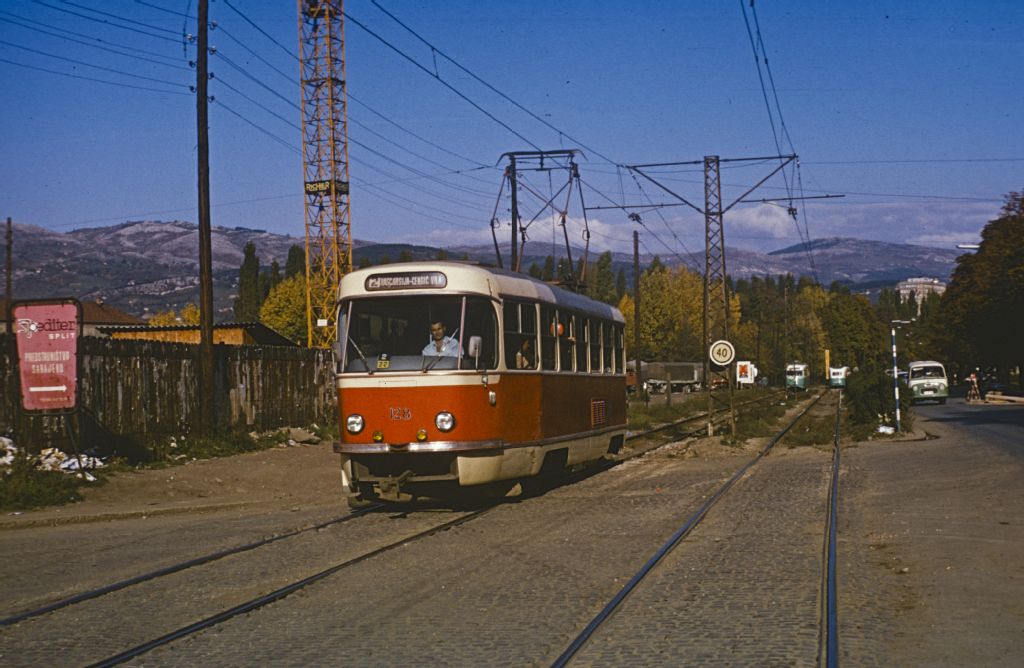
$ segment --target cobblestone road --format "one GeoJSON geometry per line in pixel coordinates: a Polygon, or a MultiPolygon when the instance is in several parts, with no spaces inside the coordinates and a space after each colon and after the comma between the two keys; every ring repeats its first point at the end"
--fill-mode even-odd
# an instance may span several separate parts
{"type": "MultiPolygon", "coordinates": [[[[366,561],[274,604],[140,657],[134,665],[449,665],[548,666],[649,557],[714,490],[754,455],[754,443],[741,451],[705,441],[689,453],[671,447],[537,498],[505,504],[476,520],[366,561]]],[[[839,616],[842,663],[848,666],[1022,665],[1024,660],[1024,440],[1020,437],[1024,412],[990,414],[954,403],[918,412],[918,428],[940,437],[926,441],[866,443],[845,448],[841,475],[839,533],[839,616]]],[[[747,474],[578,655],[573,665],[812,665],[816,658],[828,451],[801,447],[778,450],[747,474]]],[[[233,557],[208,568],[202,585],[178,576],[85,604],[58,616],[0,630],[0,663],[7,665],[84,665],[155,635],[444,519],[438,513],[380,514],[277,545],[261,554],[233,557]]],[[[110,523],[107,531],[60,528],[82,538],[81,558],[88,563],[113,564],[120,549],[124,556],[119,572],[140,572],[179,553],[244,542],[258,534],[259,516],[220,522],[212,517],[167,519],[153,526],[134,520],[110,523]],[[187,523],[194,529],[195,545],[187,545],[187,523]]],[[[47,544],[48,529],[21,529],[4,536],[18,578],[60,575],[55,565],[28,563],[33,534],[47,544]]],[[[51,595],[42,585],[5,583],[3,591],[32,600],[51,595]]],[[[307,508],[295,525],[327,514],[307,508]]],[[[288,525],[285,516],[274,515],[265,531],[288,525]]]]}

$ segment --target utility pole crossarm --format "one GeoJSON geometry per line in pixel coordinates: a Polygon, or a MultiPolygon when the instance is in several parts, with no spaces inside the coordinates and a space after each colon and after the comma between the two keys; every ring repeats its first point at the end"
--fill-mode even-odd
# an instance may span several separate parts
{"type": "Polygon", "coordinates": [[[680,201],[684,205],[688,206],[704,216],[705,210],[692,203],[682,196],[668,188],[656,180],[646,174],[639,168],[641,166],[627,166],[627,168],[643,177],[680,201]]]}

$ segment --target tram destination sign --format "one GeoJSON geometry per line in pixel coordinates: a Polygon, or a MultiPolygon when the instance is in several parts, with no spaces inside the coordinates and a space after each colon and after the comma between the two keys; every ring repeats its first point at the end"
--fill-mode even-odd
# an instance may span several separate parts
{"type": "Polygon", "coordinates": [[[446,287],[447,279],[444,273],[437,271],[424,271],[420,272],[405,272],[375,273],[370,275],[365,281],[365,290],[370,291],[380,291],[414,289],[437,289],[446,287]]]}
{"type": "Polygon", "coordinates": [[[77,300],[64,300],[15,302],[12,306],[12,321],[15,331],[23,411],[70,411],[76,408],[78,365],[77,349],[81,328],[81,307],[77,300]]]}

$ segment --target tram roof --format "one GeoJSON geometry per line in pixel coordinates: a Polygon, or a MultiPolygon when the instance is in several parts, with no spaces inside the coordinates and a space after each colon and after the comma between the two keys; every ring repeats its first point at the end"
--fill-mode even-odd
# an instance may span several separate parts
{"type": "Polygon", "coordinates": [[[427,276],[432,272],[440,272],[445,276],[446,284],[443,290],[454,292],[470,292],[487,295],[496,298],[520,298],[550,303],[622,323],[624,319],[619,310],[603,302],[597,301],[523,274],[504,269],[463,263],[438,261],[434,262],[411,262],[371,267],[353,271],[342,278],[339,291],[341,298],[368,295],[420,295],[432,286],[416,287],[404,287],[399,280],[398,287],[378,288],[369,288],[371,277],[386,278],[427,276]]]}

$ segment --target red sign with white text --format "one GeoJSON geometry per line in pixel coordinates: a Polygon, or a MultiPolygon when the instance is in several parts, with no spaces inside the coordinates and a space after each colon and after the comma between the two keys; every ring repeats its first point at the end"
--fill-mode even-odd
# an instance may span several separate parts
{"type": "Polygon", "coordinates": [[[74,409],[76,404],[77,366],[77,347],[80,330],[80,308],[77,302],[45,303],[16,303],[12,310],[12,318],[16,337],[23,409],[27,411],[39,410],[58,411],[74,409]]]}

